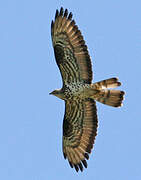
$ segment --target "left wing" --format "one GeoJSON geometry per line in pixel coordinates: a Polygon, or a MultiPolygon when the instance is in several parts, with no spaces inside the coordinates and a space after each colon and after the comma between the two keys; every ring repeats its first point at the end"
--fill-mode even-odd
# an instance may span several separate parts
{"type": "Polygon", "coordinates": [[[97,113],[95,101],[91,99],[84,99],[86,100],[72,101],[65,101],[65,113],[63,125],[63,151],[65,160],[67,158],[71,167],[76,169],[77,172],[80,168],[80,170],[83,171],[83,165],[86,169],[87,168],[87,164],[86,159],[90,159],[88,153],[91,153],[91,150],[93,147],[94,140],[97,133],[97,113]]]}
{"type": "Polygon", "coordinates": [[[92,80],[92,70],[90,57],[82,35],[80,31],[76,25],[74,20],[72,20],[72,13],[69,13],[69,16],[67,8],[64,13],[63,7],[62,9],[61,7],[60,12],[56,11],[55,19],[54,23],[52,20],[51,29],[51,33],[54,50],[56,61],[61,73],[63,82],[64,85],[70,83],[82,82],[90,84],[92,80]]]}

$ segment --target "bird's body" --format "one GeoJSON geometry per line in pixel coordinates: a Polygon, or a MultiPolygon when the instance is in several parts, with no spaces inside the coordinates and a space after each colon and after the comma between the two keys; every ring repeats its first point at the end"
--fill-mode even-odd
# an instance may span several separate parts
{"type": "Polygon", "coordinates": [[[87,93],[87,92],[90,88],[91,85],[90,84],[74,83],[70,83],[72,84],[65,85],[62,89],[58,90],[58,93],[56,93],[60,95],[60,97],[58,98],[65,100],[75,100],[88,98],[90,96],[87,93]]]}
{"type": "Polygon", "coordinates": [[[62,78],[63,82],[63,87],[50,93],[65,101],[65,112],[63,124],[63,153],[65,158],[67,158],[71,167],[76,169],[76,171],[80,170],[83,171],[83,166],[87,168],[87,164],[86,160],[88,160],[92,149],[97,131],[98,122],[96,104],[95,100],[107,105],[115,107],[120,107],[122,103],[124,92],[119,90],[115,90],[111,89],[121,85],[117,78],[112,78],[95,83],[92,83],[92,71],[91,60],[85,42],[81,33],[76,25],[74,20],[72,20],[72,13],[68,14],[68,10],[66,8],[65,13],[62,7],[60,11],[56,10],[55,20],[51,25],[51,31],[52,39],[56,61],[61,73],[62,78]]]}

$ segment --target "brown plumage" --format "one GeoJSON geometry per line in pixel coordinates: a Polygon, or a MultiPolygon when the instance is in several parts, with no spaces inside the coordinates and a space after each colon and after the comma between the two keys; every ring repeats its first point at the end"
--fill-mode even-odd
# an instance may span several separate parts
{"type": "Polygon", "coordinates": [[[63,150],[64,158],[67,158],[71,167],[78,171],[80,170],[83,171],[83,167],[87,168],[87,164],[86,160],[88,160],[92,149],[97,132],[98,121],[97,118],[97,112],[95,100],[107,105],[115,107],[120,107],[122,103],[124,92],[119,90],[108,89],[110,88],[114,88],[121,85],[117,78],[112,78],[105,80],[92,84],[92,71],[91,60],[86,46],[83,37],[74,20],[72,20],[72,13],[68,13],[67,8],[65,11],[61,7],[60,12],[56,10],[55,20],[51,24],[51,33],[55,56],[56,62],[60,70],[63,82],[63,87],[58,90],[54,90],[51,94],[55,95],[65,101],[65,112],[63,124],[63,150]]]}

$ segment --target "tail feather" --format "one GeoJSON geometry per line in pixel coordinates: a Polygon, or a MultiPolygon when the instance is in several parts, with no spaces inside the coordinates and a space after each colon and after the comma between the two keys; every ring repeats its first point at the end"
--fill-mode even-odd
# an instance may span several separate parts
{"type": "Polygon", "coordinates": [[[95,99],[96,100],[104,104],[115,107],[119,107],[122,106],[123,96],[124,96],[124,92],[119,90],[113,90],[103,89],[105,90],[101,90],[98,95],[95,99]]]}
{"type": "Polygon", "coordinates": [[[102,89],[113,88],[120,86],[121,84],[122,83],[118,82],[118,78],[112,78],[104,80],[103,80],[93,84],[94,88],[100,90],[102,89]]]}
{"type": "Polygon", "coordinates": [[[107,88],[114,88],[120,86],[121,84],[122,83],[118,82],[118,79],[116,78],[112,78],[105,80],[92,84],[91,94],[92,92],[92,88],[94,93],[95,92],[96,92],[96,95],[95,93],[91,96],[91,97],[97,101],[98,101],[104,104],[115,107],[119,107],[122,106],[122,102],[124,97],[124,91],[110,89],[110,90],[107,88]]]}

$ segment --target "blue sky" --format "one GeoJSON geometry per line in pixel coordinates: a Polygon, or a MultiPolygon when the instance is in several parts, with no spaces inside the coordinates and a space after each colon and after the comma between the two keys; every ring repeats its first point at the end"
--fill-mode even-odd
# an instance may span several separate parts
{"type": "Polygon", "coordinates": [[[84,2],[79,0],[75,1],[62,1],[54,0],[50,1],[44,0],[5,0],[0,2],[0,88],[0,179],[5,180],[54,180],[79,179],[84,180],[88,179],[105,180],[141,180],[141,116],[140,99],[141,85],[140,81],[141,75],[141,13],[140,9],[141,5],[141,1],[120,0],[116,1],[110,0],[102,1],[88,0],[84,2]],[[69,167],[68,162],[63,158],[62,151],[62,125],[64,113],[64,102],[57,98],[49,95],[49,92],[57,88],[61,88],[62,84],[61,77],[54,58],[50,32],[50,25],[51,21],[54,17],[56,9],[62,6],[73,12],[73,16],[83,35],[89,50],[93,64],[94,78],[94,82],[112,77],[118,77],[122,84],[121,89],[126,92],[124,104],[123,108],[113,108],[97,103],[99,122],[98,134],[96,138],[96,142],[88,163],[88,168],[82,173],[77,173],[69,167]]]}

